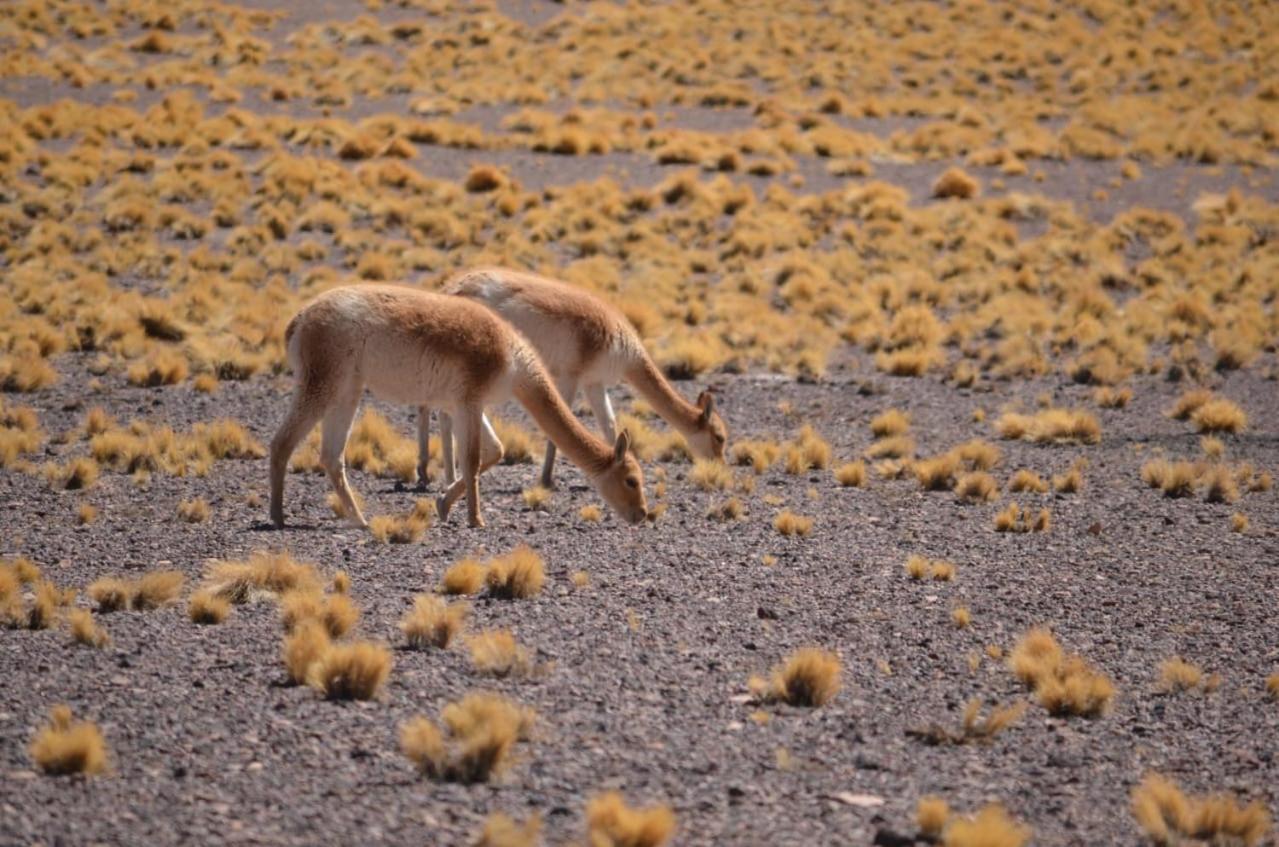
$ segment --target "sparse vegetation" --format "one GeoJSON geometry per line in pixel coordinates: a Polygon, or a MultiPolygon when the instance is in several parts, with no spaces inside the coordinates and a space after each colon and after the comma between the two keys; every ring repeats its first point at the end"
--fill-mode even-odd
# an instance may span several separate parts
{"type": "Polygon", "coordinates": [[[1039,703],[1054,715],[1078,715],[1093,717],[1105,714],[1115,693],[1114,685],[1102,674],[1093,668],[1080,656],[1066,654],[1048,630],[1037,628],[1027,632],[1010,653],[1008,661],[1012,671],[1021,681],[1033,690],[1039,703]]]}
{"type": "Polygon", "coordinates": [[[531,670],[531,658],[527,649],[518,643],[513,634],[508,630],[500,629],[481,632],[471,636],[467,640],[472,664],[477,671],[499,677],[522,674],[531,670]]]}
{"type": "Polygon", "coordinates": [[[496,694],[478,693],[468,695],[461,701],[449,704],[441,711],[441,718],[449,733],[448,739],[433,722],[422,716],[412,718],[400,727],[401,750],[424,776],[468,784],[487,781],[509,766],[515,743],[528,739],[534,719],[532,712],[496,694]]]}
{"type": "Polygon", "coordinates": [[[350,644],[328,644],[309,665],[306,672],[306,680],[311,686],[324,694],[326,698],[336,700],[370,700],[375,696],[389,674],[391,666],[391,654],[385,647],[368,642],[359,642],[350,644]]]}
{"type": "Polygon", "coordinates": [[[464,626],[470,607],[465,603],[448,604],[437,596],[422,594],[415,597],[413,609],[406,614],[399,624],[409,646],[415,649],[430,647],[445,649],[464,626]]]}
{"type": "Polygon", "coordinates": [[[1157,773],[1149,772],[1131,792],[1131,808],[1133,816],[1152,843],[1159,845],[1176,844],[1193,840],[1211,843],[1236,843],[1250,846],[1261,842],[1271,828],[1271,818],[1263,802],[1255,801],[1242,807],[1234,796],[1223,793],[1197,797],[1187,797],[1175,782],[1157,773]]]}
{"type": "Polygon", "coordinates": [[[633,808],[627,805],[623,797],[617,792],[608,792],[591,798],[586,810],[588,842],[599,847],[661,847],[671,839],[676,829],[676,819],[674,814],[667,806],[656,806],[644,808],[633,808]]]}
{"type": "Polygon", "coordinates": [[[96,775],[105,771],[107,764],[107,752],[103,736],[96,724],[88,721],[73,721],[71,709],[65,705],[57,705],[51,711],[49,723],[40,729],[33,741],[30,750],[33,759],[40,770],[49,775],[69,775],[73,774],[96,775]]]}
{"type": "Polygon", "coordinates": [[[767,701],[785,702],[790,705],[809,708],[823,706],[837,694],[841,686],[842,667],[839,658],[834,653],[815,647],[807,647],[794,652],[780,665],[773,670],[770,679],[751,678],[751,687],[756,696],[767,701]]]}
{"type": "Polygon", "coordinates": [[[773,524],[775,529],[784,536],[807,536],[813,527],[813,518],[799,515],[788,510],[784,510],[775,517],[773,524]]]}

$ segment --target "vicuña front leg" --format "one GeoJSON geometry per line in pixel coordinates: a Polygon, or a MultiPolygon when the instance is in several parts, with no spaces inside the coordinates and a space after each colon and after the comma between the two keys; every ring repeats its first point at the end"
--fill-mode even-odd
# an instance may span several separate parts
{"type": "Polygon", "coordinates": [[[606,389],[603,384],[595,383],[585,387],[585,393],[606,443],[613,444],[616,440],[616,427],[614,411],[606,389]]]}
{"type": "MultiPolygon", "coordinates": [[[[551,489],[555,487],[553,477],[553,468],[557,453],[557,449],[554,443],[548,440],[546,448],[540,483],[544,488],[551,489]]],[[[577,391],[577,383],[575,379],[569,378],[555,380],[558,392],[571,411],[577,391]]]]}
{"type": "Polygon", "coordinates": [[[324,417],[321,448],[321,462],[341,503],[345,517],[355,526],[366,528],[367,523],[351,492],[345,472],[344,451],[353,418],[359,402],[359,393],[353,393],[353,396],[340,399],[324,417]]]}

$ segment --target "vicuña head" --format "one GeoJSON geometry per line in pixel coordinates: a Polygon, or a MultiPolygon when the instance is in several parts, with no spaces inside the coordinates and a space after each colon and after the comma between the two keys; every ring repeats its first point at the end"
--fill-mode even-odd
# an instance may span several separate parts
{"type": "Polygon", "coordinates": [[[288,356],[297,381],[292,407],[273,440],[270,459],[271,517],[275,525],[283,525],[283,487],[288,458],[317,421],[324,420],[320,459],[349,519],[362,527],[367,525],[350,491],[344,468],[345,443],[364,388],[389,401],[445,410],[453,420],[463,474],[441,497],[438,506],[442,518],[465,490],[470,525],[482,526],[478,489],[479,474],[502,456],[501,444],[483,418],[483,409],[514,396],[554,443],[587,473],[589,480],[623,519],[636,524],[647,516],[642,470],[628,450],[629,440],[624,434],[611,446],[583,428],[560,397],[537,356],[516,331],[484,307],[467,300],[392,285],[363,285],[335,288],[316,297],[295,316],[285,332],[288,356]]]}
{"type": "Polygon", "coordinates": [[[633,524],[644,521],[649,515],[644,492],[644,483],[642,469],[630,450],[629,434],[624,430],[618,436],[614,445],[612,459],[602,471],[590,477],[593,485],[610,506],[624,519],[633,524]]]}
{"type": "MultiPolygon", "coordinates": [[[[561,396],[571,405],[579,389],[583,389],[605,440],[612,440],[616,430],[615,417],[606,388],[624,379],[653,406],[653,410],[682,434],[695,457],[724,460],[728,435],[710,392],[702,392],[696,404],[689,403],[667,380],[647,352],[635,328],[619,310],[588,291],[560,281],[506,268],[478,268],[459,275],[444,286],[444,292],[484,304],[514,326],[537,351],[561,396]]],[[[553,441],[546,449],[541,484],[551,488],[556,449],[553,441]]],[[[446,483],[454,480],[449,440],[444,438],[446,483]]],[[[419,433],[419,445],[427,445],[429,424],[422,415],[419,433]]],[[[425,468],[426,457],[423,453],[420,465],[425,468]]]]}

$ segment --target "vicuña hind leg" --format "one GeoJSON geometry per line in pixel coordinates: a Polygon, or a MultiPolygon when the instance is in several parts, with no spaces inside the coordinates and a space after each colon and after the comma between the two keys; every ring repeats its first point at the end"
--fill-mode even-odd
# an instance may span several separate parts
{"type": "MultiPolygon", "coordinates": [[[[548,440],[545,453],[544,462],[541,475],[541,485],[548,489],[554,488],[553,469],[556,457],[557,449],[554,443],[548,440]]],[[[577,383],[575,379],[570,378],[556,379],[556,386],[559,393],[567,405],[572,408],[577,391],[577,383]]]]}
{"type": "Polygon", "coordinates": [[[418,462],[416,470],[419,490],[426,491],[429,487],[429,444],[430,422],[430,408],[424,405],[418,408],[418,462]]]}
{"type": "Polygon", "coordinates": [[[478,488],[479,470],[483,424],[480,413],[464,412],[453,419],[462,474],[437,500],[437,510],[441,520],[446,520],[453,505],[465,490],[467,496],[468,524],[472,527],[483,527],[484,523],[480,511],[478,488]]]}
{"type": "Polygon", "coordinates": [[[283,493],[288,461],[299,443],[309,433],[324,412],[321,398],[299,386],[295,392],[291,408],[272,440],[270,447],[270,517],[276,527],[284,526],[283,493]]]}
{"type": "Polygon", "coordinates": [[[345,517],[355,526],[367,527],[367,523],[351,492],[345,472],[344,451],[352,422],[359,402],[359,391],[352,391],[337,402],[324,417],[321,450],[321,462],[327,473],[343,509],[345,517]]]}
{"type": "Polygon", "coordinates": [[[457,472],[454,451],[455,446],[452,416],[446,412],[440,412],[441,441],[443,472],[443,481],[446,488],[450,487],[457,481],[457,472]]]}

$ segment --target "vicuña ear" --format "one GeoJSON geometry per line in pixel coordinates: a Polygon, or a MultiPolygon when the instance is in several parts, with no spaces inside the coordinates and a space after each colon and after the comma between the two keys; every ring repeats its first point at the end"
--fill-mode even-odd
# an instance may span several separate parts
{"type": "Polygon", "coordinates": [[[697,401],[697,405],[701,410],[701,414],[699,420],[700,425],[704,426],[708,424],[714,411],[714,396],[711,392],[703,390],[700,394],[697,401]]]}
{"type": "Polygon", "coordinates": [[[625,457],[630,445],[630,439],[627,431],[623,430],[617,437],[614,447],[614,462],[621,462],[625,457]]]}

